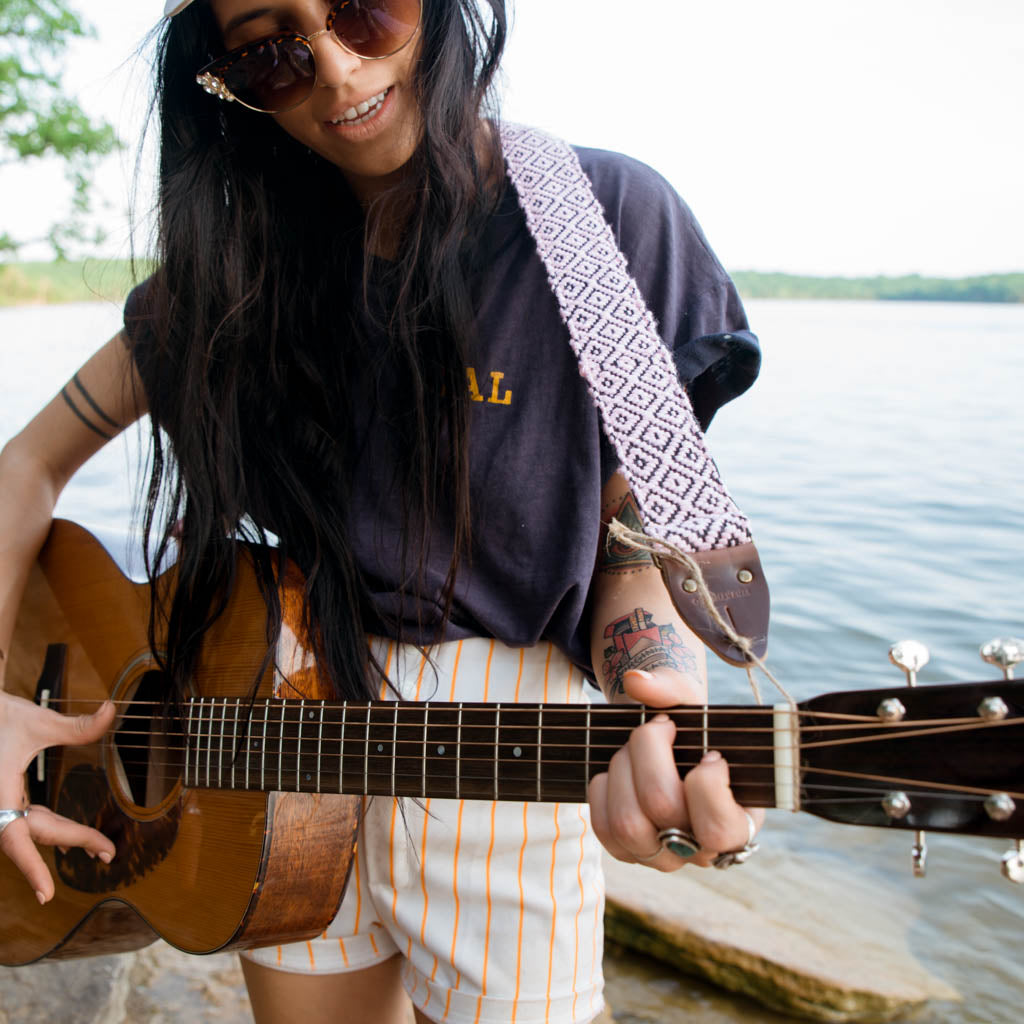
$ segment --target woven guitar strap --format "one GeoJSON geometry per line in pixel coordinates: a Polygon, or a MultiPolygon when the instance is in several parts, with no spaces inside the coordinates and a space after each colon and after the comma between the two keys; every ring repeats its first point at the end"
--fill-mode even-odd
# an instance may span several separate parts
{"type": "Polygon", "coordinates": [[[566,143],[529,127],[503,123],[501,135],[508,170],[558,304],[583,376],[640,510],[645,532],[637,535],[613,523],[614,540],[642,547],[654,553],[679,613],[709,647],[731,664],[747,665],[765,651],[768,617],[768,591],[746,519],[725,489],[670,354],[574,150],[566,143]]]}

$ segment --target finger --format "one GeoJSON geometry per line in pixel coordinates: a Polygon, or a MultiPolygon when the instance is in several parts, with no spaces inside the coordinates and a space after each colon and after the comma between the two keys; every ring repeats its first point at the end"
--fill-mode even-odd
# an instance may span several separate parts
{"type": "Polygon", "coordinates": [[[31,838],[28,819],[18,819],[7,826],[0,835],[0,850],[7,855],[26,879],[41,904],[52,898],[54,891],[54,885],[48,869],[31,838]]]}
{"type": "Polygon", "coordinates": [[[667,668],[653,672],[635,670],[627,671],[623,677],[623,684],[626,695],[633,700],[654,707],[670,707],[682,704],[700,705],[706,702],[706,691],[701,680],[667,668]]]}
{"type": "Polygon", "coordinates": [[[88,853],[99,856],[105,863],[109,863],[115,854],[116,848],[111,840],[95,829],[52,812],[47,808],[33,805],[28,821],[32,838],[37,842],[57,847],[81,847],[88,853]]]}
{"type": "Polygon", "coordinates": [[[80,745],[96,742],[105,734],[115,720],[115,707],[111,701],[105,701],[94,713],[70,716],[50,710],[46,710],[30,717],[28,723],[28,730],[34,742],[38,744],[39,749],[57,745],[80,745]]]}
{"type": "Polygon", "coordinates": [[[602,845],[616,859],[630,863],[636,859],[612,837],[608,818],[607,807],[608,772],[604,772],[592,777],[588,787],[588,800],[590,805],[591,821],[595,834],[602,845]]]}
{"type": "Polygon", "coordinates": [[[632,731],[628,743],[628,748],[632,781],[640,807],[645,817],[659,830],[669,826],[674,826],[688,819],[684,785],[675,762],[673,744],[676,734],[676,727],[666,714],[658,716],[632,731]]]}
{"type": "Polygon", "coordinates": [[[613,757],[609,765],[607,799],[608,829],[615,844],[628,852],[631,859],[663,871],[675,870],[685,863],[684,859],[662,848],[658,837],[659,827],[644,812],[638,798],[628,746],[620,750],[613,757]]]}
{"type": "MultiPolygon", "coordinates": [[[[718,751],[709,751],[695,768],[688,773],[684,781],[685,794],[693,832],[703,847],[702,859],[712,860],[719,852],[741,849],[749,839],[749,826],[745,809],[737,803],[730,788],[728,764],[718,751]]],[[[759,828],[765,813],[758,808],[750,812],[759,828]]]]}

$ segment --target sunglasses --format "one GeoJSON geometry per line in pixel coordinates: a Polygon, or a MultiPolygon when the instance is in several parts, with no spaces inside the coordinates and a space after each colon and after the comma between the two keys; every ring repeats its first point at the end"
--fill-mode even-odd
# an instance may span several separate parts
{"type": "Polygon", "coordinates": [[[307,37],[299,33],[288,32],[261,39],[234,50],[204,66],[197,73],[196,81],[209,93],[227,101],[235,101],[252,110],[269,113],[283,113],[301,104],[313,93],[317,79],[316,65],[312,42],[330,32],[345,50],[363,59],[376,60],[392,56],[404,48],[413,38],[421,20],[421,0],[341,0],[329,9],[325,28],[307,37]]]}

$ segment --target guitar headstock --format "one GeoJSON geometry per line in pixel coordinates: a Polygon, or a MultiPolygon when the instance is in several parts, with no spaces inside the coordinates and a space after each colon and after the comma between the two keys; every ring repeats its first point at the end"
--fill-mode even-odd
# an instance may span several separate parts
{"type": "Polygon", "coordinates": [[[825,694],[800,704],[801,809],[832,821],[915,831],[913,858],[914,874],[923,877],[927,853],[925,830],[1015,839],[1015,847],[1003,859],[1003,874],[1012,881],[1024,882],[1024,684],[1013,680],[1013,668],[1024,659],[1024,640],[1001,639],[982,646],[982,659],[1003,669],[1003,679],[990,682],[917,686],[917,672],[929,661],[926,647],[910,640],[892,646],[889,659],[906,674],[906,686],[825,694]]]}

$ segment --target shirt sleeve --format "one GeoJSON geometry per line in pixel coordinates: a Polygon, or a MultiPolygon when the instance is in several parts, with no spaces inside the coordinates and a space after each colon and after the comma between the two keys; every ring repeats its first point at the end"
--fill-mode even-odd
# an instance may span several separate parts
{"type": "MultiPolygon", "coordinates": [[[[681,381],[686,389],[702,429],[706,430],[719,407],[746,391],[756,379],[760,366],[760,349],[756,336],[751,332],[738,292],[711,249],[691,210],[662,176],[637,160],[604,151],[582,149],[577,151],[636,282],[659,326],[661,335],[672,354],[681,381]]],[[[617,467],[617,459],[606,437],[602,440],[602,470],[606,480],[617,467]]]]}

